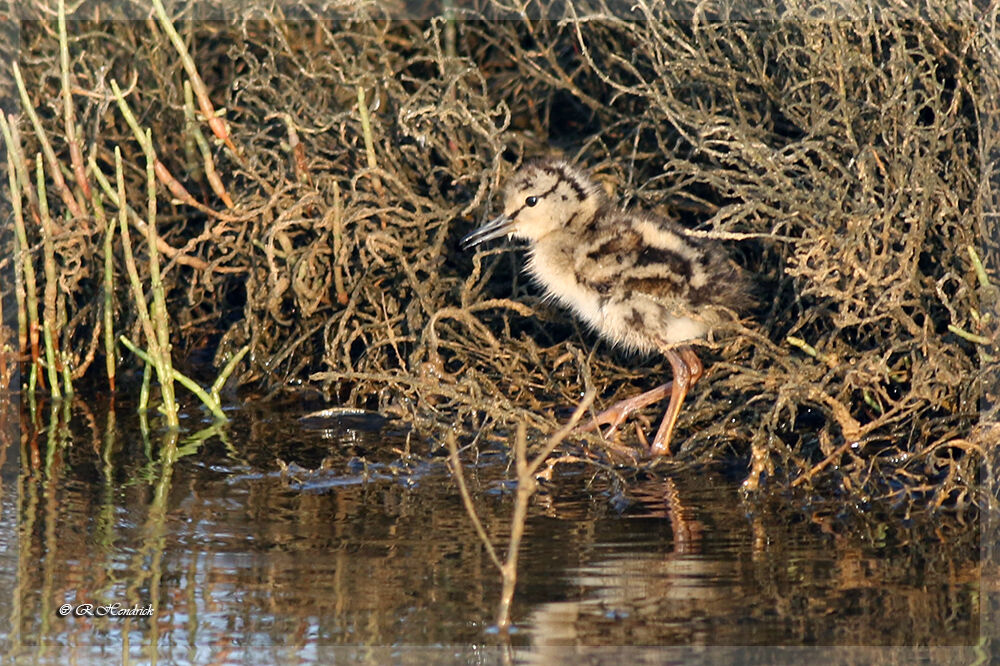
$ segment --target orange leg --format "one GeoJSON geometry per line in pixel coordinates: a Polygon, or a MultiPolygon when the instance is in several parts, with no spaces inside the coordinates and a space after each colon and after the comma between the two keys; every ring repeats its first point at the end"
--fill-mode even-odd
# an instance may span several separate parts
{"type": "Polygon", "coordinates": [[[685,346],[677,349],[669,349],[664,352],[671,365],[674,374],[670,402],[660,426],[650,447],[650,454],[655,457],[670,455],[669,445],[672,435],[681,407],[690,388],[703,375],[703,366],[695,353],[690,347],[685,346]]]}
{"type": "Polygon", "coordinates": [[[672,381],[658,387],[637,396],[623,400],[603,411],[586,424],[577,428],[581,432],[588,432],[596,429],[602,425],[610,424],[611,426],[604,435],[606,439],[610,439],[618,427],[634,412],[661,400],[672,391],[672,381]]]}
{"type": "Polygon", "coordinates": [[[685,346],[675,349],[668,349],[663,352],[672,366],[674,376],[673,380],[637,396],[620,401],[597,415],[585,425],[579,427],[577,431],[584,432],[592,431],[603,425],[611,425],[604,435],[609,440],[618,427],[633,413],[663,399],[669,394],[671,398],[668,408],[650,448],[650,455],[655,456],[670,455],[669,444],[682,404],[689,390],[703,374],[703,366],[696,354],[690,347],[685,346]]]}

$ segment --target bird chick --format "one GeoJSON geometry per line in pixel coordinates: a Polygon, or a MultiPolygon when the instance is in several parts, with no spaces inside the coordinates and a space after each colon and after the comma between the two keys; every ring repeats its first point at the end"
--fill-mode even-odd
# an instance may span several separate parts
{"type": "Polygon", "coordinates": [[[681,406],[689,389],[702,375],[702,364],[688,343],[701,338],[740,308],[745,292],[743,275],[717,242],[686,235],[684,229],[667,219],[643,212],[621,210],[612,204],[602,188],[583,172],[565,161],[548,159],[527,164],[512,177],[505,191],[503,214],[462,239],[465,249],[504,236],[528,240],[527,271],[549,297],[563,304],[613,345],[645,353],[657,351],[665,355],[673,369],[673,381],[617,404],[595,417],[584,430],[610,423],[609,436],[633,412],[670,395],[670,404],[648,451],[654,456],[666,455],[681,406]]]}

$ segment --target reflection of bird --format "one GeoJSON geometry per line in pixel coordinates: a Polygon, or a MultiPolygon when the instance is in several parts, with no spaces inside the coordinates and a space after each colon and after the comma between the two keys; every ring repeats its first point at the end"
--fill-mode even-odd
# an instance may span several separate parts
{"type": "Polygon", "coordinates": [[[669,407],[649,449],[652,456],[666,455],[679,412],[689,388],[702,376],[703,367],[696,353],[685,343],[703,337],[740,305],[744,295],[743,275],[716,242],[691,236],[671,221],[646,213],[619,210],[608,199],[601,188],[575,167],[563,161],[545,160],[526,165],[514,175],[506,189],[503,214],[465,237],[462,244],[467,248],[506,235],[529,240],[527,270],[550,296],[569,308],[609,341],[630,350],[663,352],[673,368],[673,381],[617,404],[596,416],[586,429],[610,423],[609,435],[633,412],[670,395],[669,407]]]}

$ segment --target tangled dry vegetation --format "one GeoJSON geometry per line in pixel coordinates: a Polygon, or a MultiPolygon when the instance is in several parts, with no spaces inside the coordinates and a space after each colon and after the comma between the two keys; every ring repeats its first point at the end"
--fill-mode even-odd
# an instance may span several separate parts
{"type": "MultiPolygon", "coordinates": [[[[519,272],[519,256],[496,248],[472,257],[459,249],[457,239],[492,213],[504,177],[524,159],[556,151],[587,166],[625,202],[671,215],[690,228],[746,235],[727,242],[735,259],[755,276],[757,301],[738,334],[718,341],[680,419],[677,461],[747,460],[750,488],[765,479],[837,493],[962,509],[983,500],[979,471],[995,469],[996,457],[997,288],[1000,283],[996,102],[1000,95],[996,6],[985,16],[943,12],[927,21],[893,13],[842,22],[834,9],[779,10],[754,3],[722,16],[703,2],[668,8],[655,0],[621,4],[529,2],[524,13],[498,0],[458,3],[447,14],[394,20],[392,8],[364,2],[198,2],[167,9],[232,143],[211,142],[203,110],[184,89],[193,79],[169,35],[142,2],[126,9],[141,21],[116,23],[107,2],[84,2],[69,21],[68,55],[76,138],[68,130],[54,1],[20,3],[20,52],[4,39],[5,60],[17,60],[55,161],[45,163],[57,274],[57,343],[74,375],[101,378],[103,231],[82,188],[97,186],[88,161],[113,180],[115,147],[122,151],[131,206],[145,219],[145,163],[141,149],[111,94],[116,80],[142,128],[149,127],[157,157],[188,198],[160,175],[157,222],[166,262],[163,273],[175,355],[208,350],[221,359],[249,343],[240,383],[265,390],[314,388],[338,404],[377,409],[413,424],[434,443],[454,428],[476,444],[508,436],[521,421],[535,434],[554,431],[590,384],[598,389],[598,407],[660,382],[670,371],[661,359],[634,359],[608,349],[545,301],[519,272]],[[59,197],[52,176],[64,173],[69,196],[59,197]],[[74,140],[83,153],[81,170],[70,157],[74,140]]],[[[31,345],[14,317],[24,297],[15,233],[4,223],[3,296],[5,354],[28,358],[31,345]]],[[[0,91],[30,171],[42,144],[10,81],[0,91]]],[[[139,326],[115,238],[114,327],[138,338],[139,326]]],[[[41,263],[42,241],[26,185],[22,184],[31,257],[41,263]]],[[[595,438],[569,444],[599,456],[595,438]]]]}

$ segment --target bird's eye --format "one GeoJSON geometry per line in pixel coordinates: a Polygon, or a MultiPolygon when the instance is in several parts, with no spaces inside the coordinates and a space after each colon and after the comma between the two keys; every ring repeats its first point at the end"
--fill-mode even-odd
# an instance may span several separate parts
{"type": "Polygon", "coordinates": [[[535,206],[538,202],[538,198],[535,196],[530,196],[525,199],[525,204],[530,207],[531,207],[535,206]]]}

